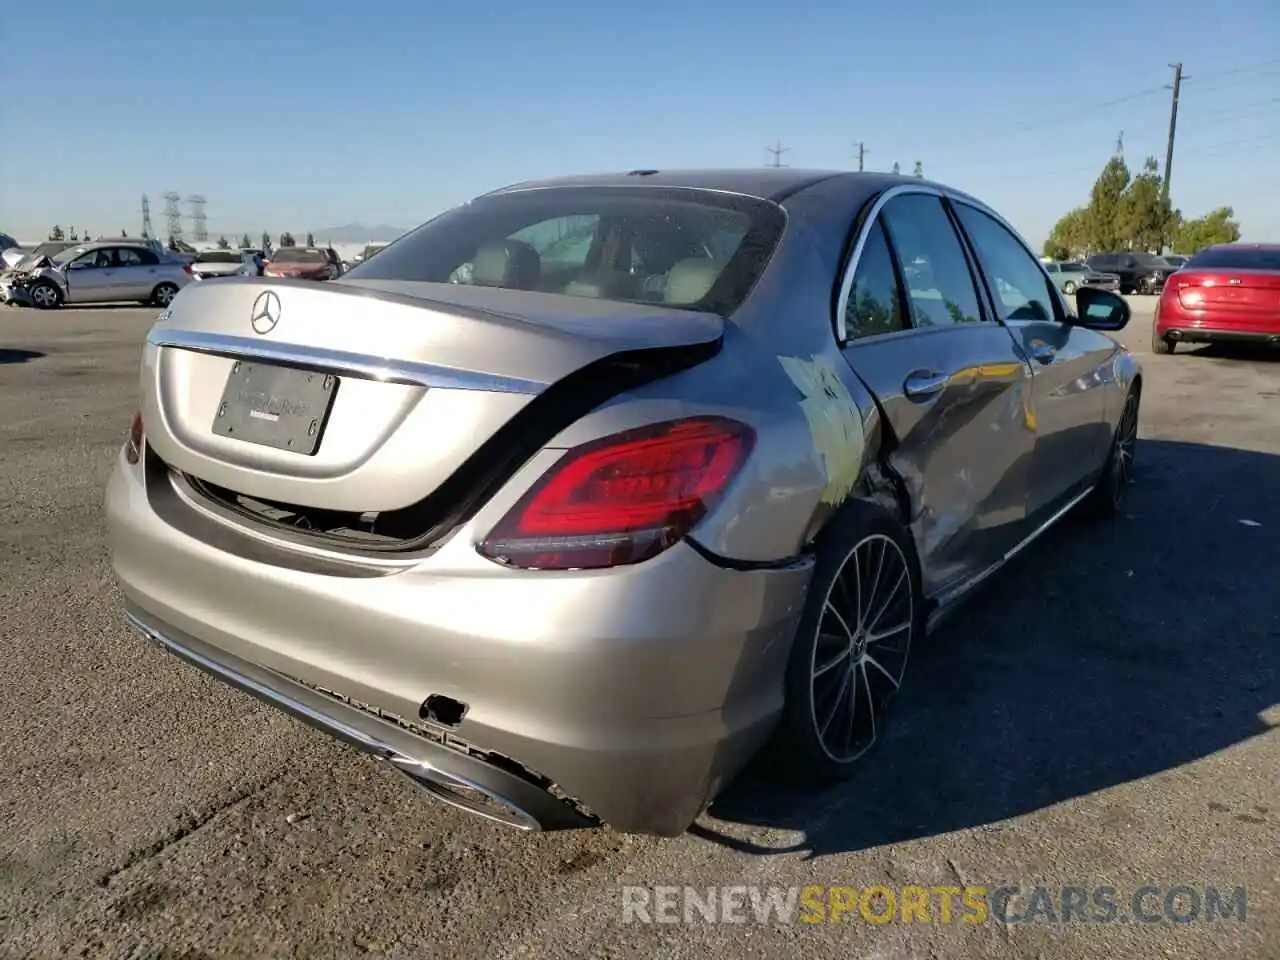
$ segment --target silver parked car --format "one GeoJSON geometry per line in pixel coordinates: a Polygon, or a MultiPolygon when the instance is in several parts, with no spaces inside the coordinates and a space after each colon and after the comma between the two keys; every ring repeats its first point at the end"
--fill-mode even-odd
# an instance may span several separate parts
{"type": "Polygon", "coordinates": [[[132,301],[167,306],[176,294],[193,279],[182,261],[170,256],[156,243],[111,240],[77,244],[55,254],[23,262],[13,272],[7,292],[8,300],[50,310],[66,304],[132,301]]]}
{"type": "Polygon", "coordinates": [[[211,250],[200,253],[189,265],[189,272],[197,279],[208,279],[235,276],[261,276],[264,268],[265,255],[261,249],[241,249],[237,250],[211,250]]]}
{"type": "Polygon", "coordinates": [[[1095,271],[1080,261],[1044,262],[1044,267],[1059,290],[1066,295],[1073,295],[1079,287],[1090,286],[1118,292],[1120,285],[1119,275],[1095,271]]]}
{"type": "Polygon", "coordinates": [[[447,803],[520,828],[551,829],[605,823],[622,832],[681,833],[762,748],[781,775],[819,783],[846,775],[878,736],[915,642],[985,580],[1076,505],[1106,517],[1120,505],[1133,461],[1142,383],[1138,361],[1106,333],[1125,327],[1130,309],[1119,295],[1084,287],[1068,302],[1009,224],[977,199],[913,177],[788,169],[616,174],[522,184],[490,193],[430,221],[334,282],[238,278],[186,287],[147,335],[140,401],[106,494],[114,564],[132,626],[161,648],[383,760],[447,803]]]}

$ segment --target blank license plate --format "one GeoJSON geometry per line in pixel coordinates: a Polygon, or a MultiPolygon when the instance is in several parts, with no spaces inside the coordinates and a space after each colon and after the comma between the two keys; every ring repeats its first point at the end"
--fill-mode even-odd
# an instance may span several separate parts
{"type": "Polygon", "coordinates": [[[214,434],[306,455],[315,455],[336,394],[338,380],[335,376],[298,369],[238,360],[232,367],[213,425],[214,434]]]}

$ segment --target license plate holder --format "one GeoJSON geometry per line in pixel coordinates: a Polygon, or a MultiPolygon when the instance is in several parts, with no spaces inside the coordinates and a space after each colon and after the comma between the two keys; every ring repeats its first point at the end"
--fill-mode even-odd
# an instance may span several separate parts
{"type": "Polygon", "coordinates": [[[308,456],[314,455],[318,449],[338,388],[338,378],[332,375],[298,368],[248,361],[236,361],[228,377],[212,428],[216,435],[308,456]]]}

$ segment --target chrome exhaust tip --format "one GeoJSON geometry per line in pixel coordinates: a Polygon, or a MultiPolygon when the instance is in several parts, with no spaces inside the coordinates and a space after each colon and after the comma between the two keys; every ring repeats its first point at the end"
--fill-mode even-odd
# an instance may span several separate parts
{"type": "Polygon", "coordinates": [[[541,832],[542,826],[538,819],[510,799],[480,785],[457,775],[443,771],[429,764],[401,755],[395,755],[382,758],[414,785],[430,794],[433,798],[471,815],[525,832],[541,832]]]}

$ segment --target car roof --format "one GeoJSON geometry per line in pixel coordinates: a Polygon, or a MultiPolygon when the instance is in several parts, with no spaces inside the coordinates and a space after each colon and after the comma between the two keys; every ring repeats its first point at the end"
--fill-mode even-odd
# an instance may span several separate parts
{"type": "MultiPolygon", "coordinates": [[[[567,176],[517,183],[490,192],[487,196],[535,189],[589,186],[647,186],[673,188],[686,188],[727,192],[778,202],[815,184],[838,178],[848,179],[850,188],[862,193],[870,193],[901,184],[930,183],[915,177],[875,172],[854,172],[845,170],[764,167],[760,168],[720,168],[660,170],[648,169],[567,176]]],[[[945,188],[955,195],[959,192],[945,188]]]]}
{"type": "Polygon", "coordinates": [[[1227,249],[1240,250],[1245,249],[1263,251],[1280,251],[1280,244],[1274,243],[1238,243],[1232,243],[1214,244],[1203,249],[1227,249]]]}

